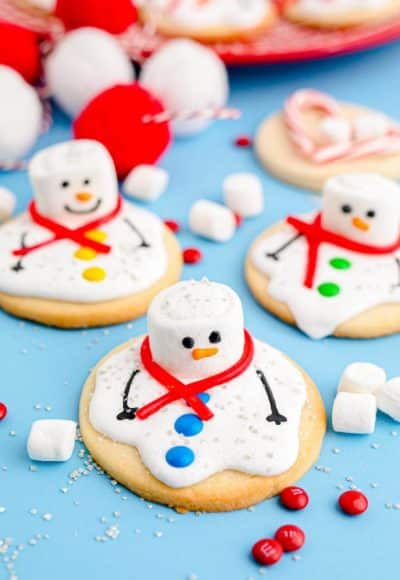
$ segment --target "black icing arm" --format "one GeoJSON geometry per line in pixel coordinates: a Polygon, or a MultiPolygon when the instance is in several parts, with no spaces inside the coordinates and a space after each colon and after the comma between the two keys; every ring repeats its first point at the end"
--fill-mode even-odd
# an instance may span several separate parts
{"type": "Polygon", "coordinates": [[[140,241],[140,247],[150,248],[150,245],[146,240],[144,236],[141,232],[129,219],[130,218],[124,218],[124,221],[133,232],[139,237],[140,241]]]}
{"type": "MultiPolygon", "coordinates": [[[[23,262],[23,258],[21,257],[12,267],[11,265],[11,270],[18,272],[24,269],[24,267],[22,263],[23,262]]],[[[21,235],[20,244],[20,248],[18,249],[22,249],[26,247],[26,240],[27,232],[23,232],[21,235]]]]}
{"type": "Polygon", "coordinates": [[[136,414],[138,407],[129,407],[128,400],[131,386],[136,376],[140,371],[136,369],[132,372],[126,385],[124,390],[123,397],[123,410],[115,417],[119,420],[135,420],[136,414]]]}
{"type": "Polygon", "coordinates": [[[400,287],[400,258],[396,256],[395,260],[397,271],[397,280],[396,284],[393,284],[393,290],[396,288],[400,287]]]}
{"type": "Polygon", "coordinates": [[[268,397],[269,402],[271,411],[270,415],[265,418],[269,422],[273,422],[278,426],[282,423],[286,422],[287,418],[279,413],[275,399],[271,388],[262,370],[256,370],[257,376],[259,377],[261,382],[268,397]]]}
{"type": "Polygon", "coordinates": [[[279,259],[279,255],[302,236],[304,234],[298,233],[293,237],[291,238],[281,246],[278,248],[273,252],[267,253],[265,254],[267,258],[270,258],[276,261],[280,260],[279,259]]]}

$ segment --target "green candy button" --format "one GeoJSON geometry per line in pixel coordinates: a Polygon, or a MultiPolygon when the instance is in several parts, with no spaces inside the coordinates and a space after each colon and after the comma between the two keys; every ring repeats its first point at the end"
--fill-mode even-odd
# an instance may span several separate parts
{"type": "Polygon", "coordinates": [[[331,259],[329,263],[334,268],[340,270],[344,270],[349,269],[352,265],[350,261],[344,258],[343,258],[338,257],[331,259]]]}
{"type": "Polygon", "coordinates": [[[340,292],[340,288],[337,284],[330,282],[325,282],[327,283],[323,283],[318,286],[318,290],[321,295],[328,298],[337,296],[340,292]]]}

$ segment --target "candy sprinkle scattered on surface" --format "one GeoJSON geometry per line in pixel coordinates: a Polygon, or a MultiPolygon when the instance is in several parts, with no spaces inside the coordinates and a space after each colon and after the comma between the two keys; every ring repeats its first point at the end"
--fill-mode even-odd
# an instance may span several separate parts
{"type": "Polygon", "coordinates": [[[188,248],[186,248],[183,252],[183,259],[186,264],[195,264],[201,261],[202,257],[203,257],[202,253],[199,249],[192,247],[188,248]]]}

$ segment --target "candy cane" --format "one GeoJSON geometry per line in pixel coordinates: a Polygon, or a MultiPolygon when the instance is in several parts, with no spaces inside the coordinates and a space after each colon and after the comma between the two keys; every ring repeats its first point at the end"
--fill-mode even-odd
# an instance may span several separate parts
{"type": "Polygon", "coordinates": [[[331,117],[341,117],[342,113],[339,103],[334,99],[324,93],[310,89],[305,89],[296,92],[287,99],[284,106],[284,120],[291,139],[303,155],[315,163],[320,164],[341,160],[359,159],[366,156],[392,153],[400,151],[400,126],[394,123],[390,124],[385,135],[379,137],[358,142],[354,139],[349,141],[320,146],[306,130],[303,117],[304,111],[319,110],[331,117]]]}
{"type": "Polygon", "coordinates": [[[143,123],[161,123],[173,121],[205,120],[236,120],[240,118],[241,114],[239,110],[232,108],[210,108],[212,107],[200,110],[175,112],[169,111],[164,111],[154,115],[144,115],[142,119],[143,123]]]}

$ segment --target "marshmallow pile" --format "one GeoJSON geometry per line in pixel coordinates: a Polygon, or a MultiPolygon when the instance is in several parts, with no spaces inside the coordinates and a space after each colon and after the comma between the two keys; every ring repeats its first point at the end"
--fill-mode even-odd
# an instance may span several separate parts
{"type": "Polygon", "coordinates": [[[236,230],[238,219],[256,216],[263,212],[264,204],[264,195],[261,181],[255,174],[242,172],[228,175],[223,181],[222,188],[225,205],[204,199],[197,200],[191,208],[189,214],[189,226],[192,232],[196,234],[216,242],[226,242],[232,238],[236,230]]]}
{"type": "Polygon", "coordinates": [[[368,362],[355,362],[346,367],[341,377],[332,411],[332,424],[334,431],[338,432],[356,434],[372,434],[375,429],[377,409],[386,414],[396,421],[400,421],[400,377],[387,380],[386,373],[383,368],[368,362]]]}

